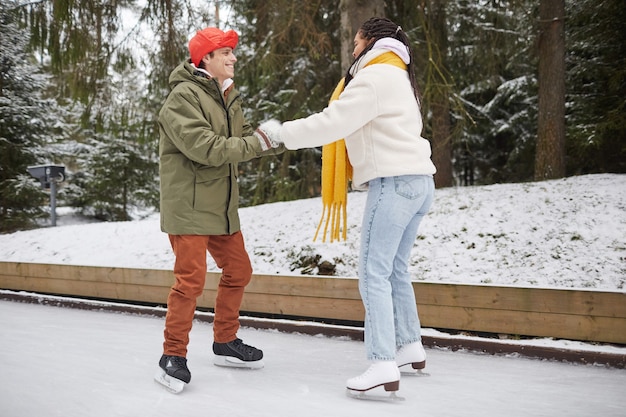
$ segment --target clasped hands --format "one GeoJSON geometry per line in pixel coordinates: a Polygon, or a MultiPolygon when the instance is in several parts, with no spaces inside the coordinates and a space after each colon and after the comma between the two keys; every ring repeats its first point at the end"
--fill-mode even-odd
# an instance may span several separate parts
{"type": "Polygon", "coordinates": [[[282,125],[280,121],[273,119],[268,120],[268,121],[261,123],[254,133],[261,145],[263,151],[279,147],[283,143],[280,137],[280,130],[282,125]]]}

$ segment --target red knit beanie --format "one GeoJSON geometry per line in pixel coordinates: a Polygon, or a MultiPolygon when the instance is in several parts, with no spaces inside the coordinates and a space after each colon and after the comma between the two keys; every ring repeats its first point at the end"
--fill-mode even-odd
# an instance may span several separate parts
{"type": "Polygon", "coordinates": [[[198,66],[203,57],[207,54],[217,49],[225,47],[235,48],[238,42],[238,34],[233,30],[229,30],[225,32],[215,27],[210,27],[199,31],[196,34],[189,42],[188,47],[190,53],[190,57],[194,65],[198,66]]]}

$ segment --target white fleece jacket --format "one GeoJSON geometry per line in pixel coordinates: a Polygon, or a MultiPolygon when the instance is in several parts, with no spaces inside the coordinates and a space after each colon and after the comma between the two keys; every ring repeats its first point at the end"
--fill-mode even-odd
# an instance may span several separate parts
{"type": "Polygon", "coordinates": [[[353,188],[364,188],[372,178],[406,175],[432,175],[437,171],[431,160],[431,149],[429,141],[421,136],[423,126],[419,106],[413,94],[408,75],[405,70],[389,64],[376,64],[363,68],[366,64],[374,58],[390,50],[383,48],[377,48],[370,51],[361,59],[355,69],[353,78],[338,99],[329,104],[323,111],[304,118],[283,123],[280,132],[280,138],[288,149],[297,149],[321,146],[344,138],[349,158],[353,168],[353,188]]]}

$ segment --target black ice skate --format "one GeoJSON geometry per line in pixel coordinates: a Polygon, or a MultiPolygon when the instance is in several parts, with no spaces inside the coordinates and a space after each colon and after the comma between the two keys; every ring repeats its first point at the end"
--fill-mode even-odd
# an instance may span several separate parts
{"type": "Polygon", "coordinates": [[[162,356],[159,362],[159,369],[155,377],[155,381],[166,387],[169,391],[177,394],[181,392],[186,384],[190,382],[191,376],[190,372],[187,366],[187,361],[185,357],[175,356],[162,355],[162,356]]]}
{"type": "Polygon", "coordinates": [[[213,351],[215,355],[214,364],[218,366],[257,369],[263,368],[264,364],[262,360],[263,356],[263,352],[261,350],[243,343],[241,339],[238,338],[228,343],[213,343],[213,351]]]}

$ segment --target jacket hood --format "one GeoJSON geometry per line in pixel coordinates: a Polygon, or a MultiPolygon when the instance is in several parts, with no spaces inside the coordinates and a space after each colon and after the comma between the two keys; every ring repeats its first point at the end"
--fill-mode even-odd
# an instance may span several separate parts
{"type": "Polygon", "coordinates": [[[191,82],[202,87],[209,94],[215,98],[219,99],[220,94],[217,82],[215,80],[195,75],[193,74],[198,70],[189,61],[185,61],[173,70],[169,78],[169,85],[172,90],[178,85],[184,82],[191,82]]]}
{"type": "Polygon", "coordinates": [[[369,51],[357,61],[353,63],[350,69],[350,72],[353,76],[375,58],[387,52],[392,52],[402,59],[403,62],[408,65],[410,62],[410,56],[407,47],[401,42],[392,38],[380,38],[374,45],[370,51],[369,51]]]}
{"type": "Polygon", "coordinates": [[[217,81],[211,78],[202,77],[194,74],[198,72],[203,72],[210,76],[210,74],[203,70],[196,68],[190,61],[185,61],[172,71],[169,78],[169,85],[172,90],[178,85],[183,82],[191,82],[201,86],[203,88],[212,96],[217,100],[227,89],[234,87],[234,82],[230,78],[225,81],[222,86],[218,85],[217,81]]]}
{"type": "Polygon", "coordinates": [[[195,82],[195,77],[193,73],[196,69],[188,62],[183,62],[173,70],[170,74],[168,82],[171,89],[174,89],[179,83],[187,81],[195,82]]]}

